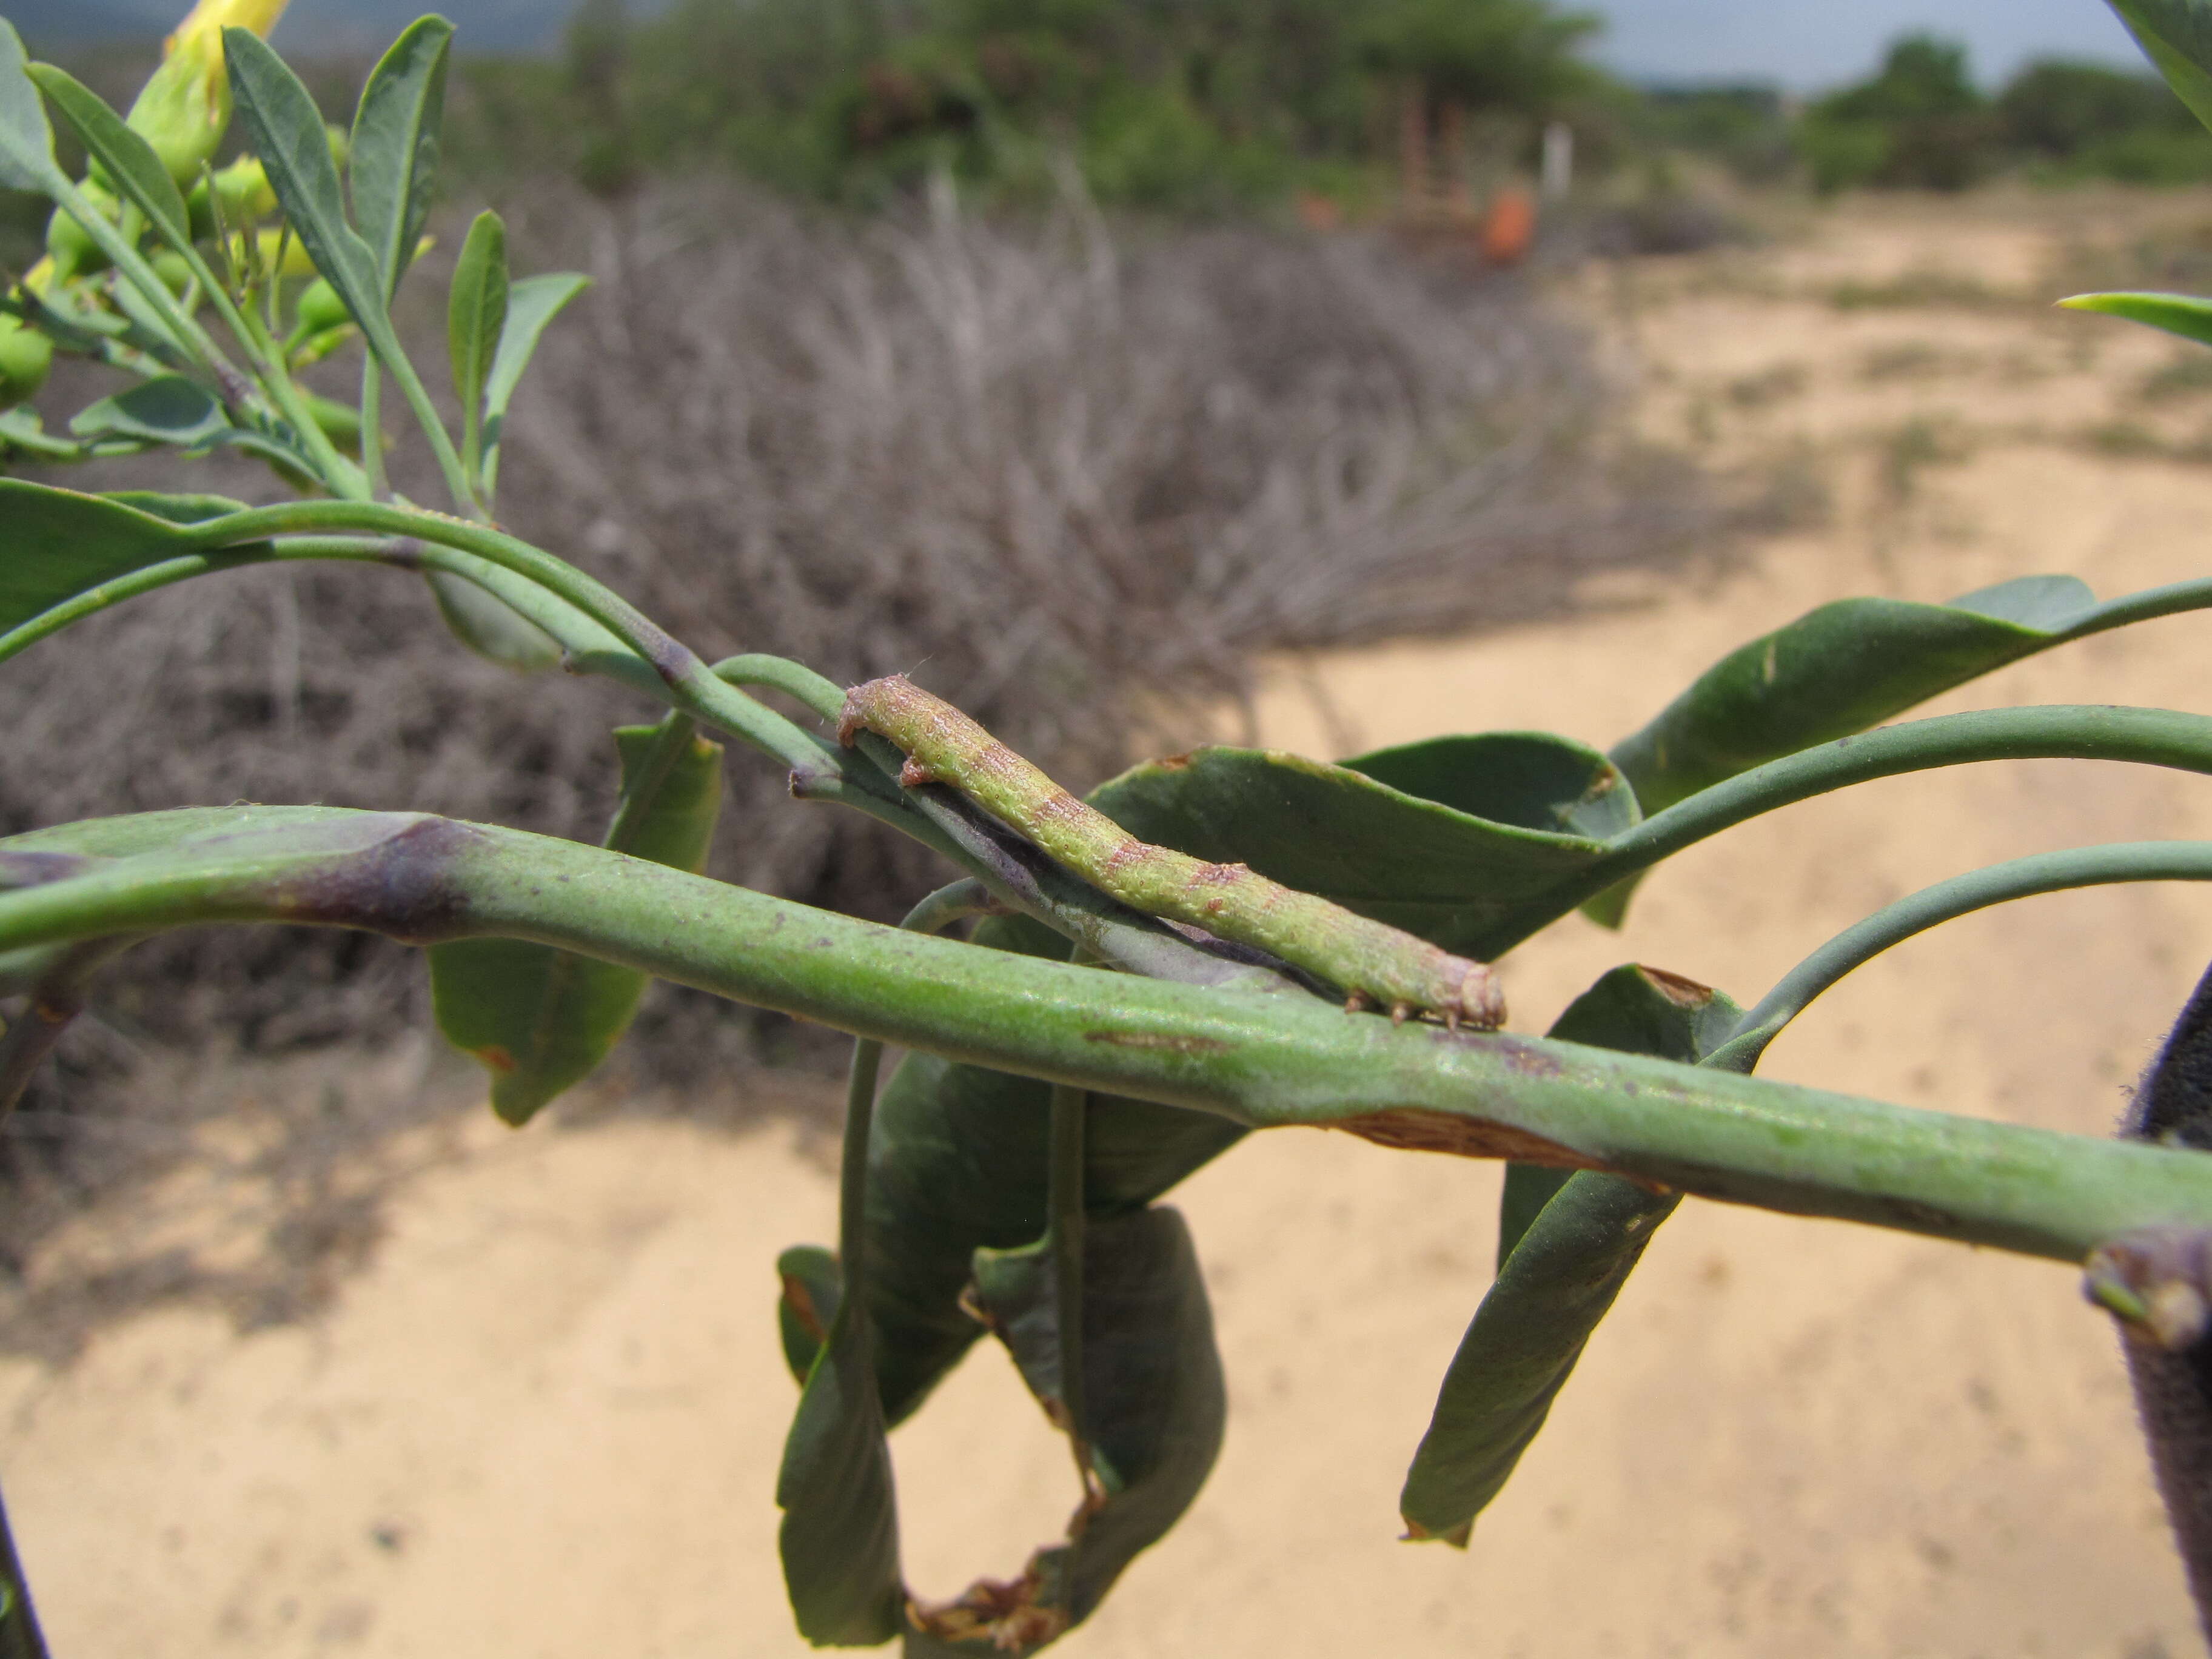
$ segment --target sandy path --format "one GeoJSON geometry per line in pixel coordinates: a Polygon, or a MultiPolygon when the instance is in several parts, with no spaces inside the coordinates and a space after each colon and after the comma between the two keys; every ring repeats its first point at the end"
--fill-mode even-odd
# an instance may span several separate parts
{"type": "MultiPolygon", "coordinates": [[[[1200,1505],[1066,1649],[1071,1654],[1643,1656],[2172,1656],[2202,1651],[2145,1473],[2112,1338],[2063,1268],[1693,1202],[1668,1228],[1468,1555],[1394,1542],[1395,1487],[1492,1254],[1495,1170],[1298,1131],[1250,1143],[1182,1189],[1212,1282],[1234,1406],[1227,1450],[1200,1505]]],[[[830,1168],[795,1132],[635,1121],[513,1136],[474,1121],[393,1209],[391,1236],[324,1321],[240,1339],[210,1316],[164,1313],[107,1332],[70,1369],[0,1364],[0,1463],[57,1650],[67,1655],[795,1655],[774,1565],[773,1468],[792,1398],[769,1316],[774,1251],[833,1231],[830,1168]]],[[[1260,702],[1265,740],[1319,753],[1456,730],[1542,726],[1609,742],[1724,648],[1825,599],[1872,590],[1936,599],[2017,574],[2071,568],[2106,594],[2201,573],[2212,474],[2161,461],[2117,461],[2067,440],[2169,354],[2110,325],[1989,309],[1836,308],[1812,296],[1841,274],[1883,279],[1945,262],[1997,283],[2026,282],[2047,248],[2036,224],[1863,210],[1801,246],[1685,266],[1610,301],[1655,365],[1651,419],[1695,428],[1722,454],[1802,438],[1833,483],[1832,521],[1767,544],[1726,579],[1493,638],[1286,665],[1260,702]],[[1948,422],[1943,443],[1900,469],[1898,431],[1948,422]]],[[[1914,1103],[2100,1133],[2212,950],[2212,893],[2160,887],[2051,897],[1955,924],[1861,973],[1775,1048],[1769,1073],[1914,1103]]],[[[1653,962],[1751,997],[1836,927],[1917,885],[1994,858],[2094,840],[2203,834],[2201,781],[2064,763],[1889,781],[1786,812],[1682,857],[1648,886],[1623,936],[1572,921],[1509,963],[1516,1024],[1534,1028],[1617,961],[1653,962]]],[[[1071,1502],[1063,1459],[996,1355],[978,1354],[896,1442],[911,1577],[934,1594],[1016,1565],[1071,1502]]],[[[2079,700],[2204,708],[2205,623],[2184,618],[2095,641],[1996,675],[1942,706],[2079,700]]]]}

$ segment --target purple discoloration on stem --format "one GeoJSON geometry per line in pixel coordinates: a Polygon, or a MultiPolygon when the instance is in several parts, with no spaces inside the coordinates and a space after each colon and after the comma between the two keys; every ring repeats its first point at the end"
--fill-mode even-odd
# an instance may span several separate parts
{"type": "Polygon", "coordinates": [[[462,885],[451,878],[454,860],[478,839],[470,827],[442,818],[418,818],[360,850],[333,854],[324,865],[288,877],[282,884],[277,902],[288,919],[312,924],[356,927],[381,933],[404,944],[422,946],[460,936],[469,908],[462,885]]]}
{"type": "Polygon", "coordinates": [[[38,886],[77,875],[98,861],[80,854],[44,851],[0,851],[0,889],[17,889],[38,886]]]}

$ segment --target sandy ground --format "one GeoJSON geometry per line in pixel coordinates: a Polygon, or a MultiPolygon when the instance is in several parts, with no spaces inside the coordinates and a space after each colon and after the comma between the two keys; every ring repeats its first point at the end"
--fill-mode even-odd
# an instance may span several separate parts
{"type": "MultiPolygon", "coordinates": [[[[1495,1169],[1290,1131],[1249,1143],[1182,1189],[1212,1284],[1234,1407],[1225,1454],[1197,1509],[1065,1650],[1073,1655],[1911,1656],[2175,1659],[2203,1650],[2144,1468],[2112,1336],[2065,1269],[1870,1231],[1691,1203],[1662,1237],[1468,1553],[1395,1542],[1395,1493],[1445,1362],[1485,1285],[1494,1234],[1495,1169]]],[[[70,1364],[0,1364],[0,1466],[58,1653],[107,1655],[678,1656],[797,1654],[774,1565],[773,1469],[793,1399],[770,1317],[774,1252],[833,1232],[832,1176],[818,1129],[623,1119],[507,1134],[484,1118],[421,1133],[380,1247],[319,1320],[241,1336],[212,1313],[158,1312],[108,1328],[70,1364]]],[[[2071,569],[2108,594],[2202,573],[2212,471],[2145,451],[2186,448],[2208,393],[2142,392],[2175,355],[2153,336],[2017,305],[2088,210],[2000,204],[1855,207],[1781,246],[1591,277],[1586,302],[1643,356],[1654,429],[1727,459],[1792,452],[1834,503],[1826,523],[1759,544],[1739,566],[1691,582],[1613,584],[1585,617],[1481,639],[1283,664],[1257,708],[1266,741],[1322,753],[1459,730],[1547,726],[1604,744],[1632,727],[1722,650],[1824,599],[1871,590],[1936,600],[2017,574],[2071,569]]],[[[2146,887],[2044,899],[1952,925],[1862,971],[1775,1047],[1767,1072],[1893,1100],[2100,1133],[2212,951],[2212,893],[2146,887]]],[[[1657,963],[1750,998],[1837,927],[1922,884],[1996,858],[2094,841],[2204,834],[2201,781],[2085,764],[2039,763],[1888,782],[1792,810],[1683,856],[1649,884],[1623,935],[1571,921],[1507,966],[1516,1025],[1537,1030],[1596,975],[1623,959],[1657,963]]],[[[910,1579],[933,1595],[1016,1566],[1073,1500],[1062,1456],[997,1354],[979,1351],[896,1444],[910,1579]]],[[[2205,708],[2206,623],[2179,618],[2050,654],[1945,699],[1945,708],[2074,700],[2205,708]]],[[[102,1249],[97,1217],[56,1253],[102,1249]]],[[[399,1063],[357,1088],[418,1086],[399,1063]]]]}

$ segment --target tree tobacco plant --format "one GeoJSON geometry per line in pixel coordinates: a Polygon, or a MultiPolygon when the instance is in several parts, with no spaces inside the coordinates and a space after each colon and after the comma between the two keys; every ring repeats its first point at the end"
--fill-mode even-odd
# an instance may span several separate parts
{"type": "MultiPolygon", "coordinates": [[[[69,823],[0,841],[0,1101],[13,1103],[109,958],[166,928],[279,922],[367,930],[426,948],[441,1030],[487,1066],[495,1111],[518,1126],[600,1063],[655,976],[840,1029],[854,1036],[836,1249],[795,1248],[780,1259],[781,1339],[800,1390],[778,1487],[783,1564],[798,1628],[815,1644],[1028,1654],[1076,1626],[1194,1500],[1219,1446],[1226,1395],[1191,1237],[1163,1194],[1255,1129],[1327,1125],[1392,1147],[1507,1159],[1497,1274],[1447,1371],[1401,1492],[1408,1536],[1466,1545],[1654,1233],[1685,1194],[1854,1221],[2074,1263],[2124,1331],[2157,1468],[2202,1606],[2212,1577],[2212,979],[2187,1009],[2113,1141],[1968,1120],[1758,1079],[1763,1049],[1814,997],[1873,955],[1948,918],[2024,896],[2105,883],[2212,879],[2212,841],[2098,845],[2013,860],[1948,880],[1867,916],[1747,1005],[1654,967],[1623,965],[1589,988],[1543,1036],[1508,1032],[1487,963],[1575,909],[1618,923],[1639,880],[1668,855],[1767,811],[1878,777],[1967,763],[2061,757],[2212,773],[2212,716],[2132,708],[2028,707],[1877,725],[1998,665],[2148,618],[2212,606],[2212,578],[2100,602],[2071,577],[2028,577],[1934,605],[1869,598],[1826,605],[1731,653],[1609,751],[1532,732],[1447,736],[1333,763],[1222,746],[1139,765],[1077,801],[955,709],[902,678],[844,690],[799,663],[755,654],[709,664],[583,570],[501,531],[494,517],[506,416],[536,342],[582,280],[510,275],[498,217],[471,226],[449,284],[451,428],[391,321],[434,189],[450,25],[422,18],[374,66],[349,131],[329,131],[301,82],[260,38],[280,6],[206,0],[127,116],[0,31],[0,184],[52,198],[49,254],[0,300],[0,445],[44,462],[149,451],[252,454],[295,487],[299,499],[265,507],[195,493],[87,493],[0,478],[0,659],[110,605],[196,576],[275,561],[342,560],[423,580],[463,643],[516,669],[594,675],[658,718],[617,731],[621,801],[598,847],[409,812],[239,805],[69,823]],[[929,1606],[904,1587],[886,1435],[987,1332],[1004,1344],[1073,1456],[1073,1516],[1015,1575],[929,1606]],[[891,929],[703,878],[724,762],[732,738],[787,769],[794,799],[869,813],[943,854],[954,879],[891,929]],[[120,386],[50,434],[27,404],[57,351],[105,364],[120,386]],[[398,495],[383,465],[387,390],[435,458],[447,499],[431,507],[398,495]],[[345,407],[309,393],[299,371],[358,344],[361,395],[345,407]],[[90,158],[82,179],[56,162],[57,118],[90,158]],[[234,107],[250,152],[211,166],[234,107]],[[883,1044],[910,1051],[879,1088],[883,1044]]],[[[2116,0],[2184,101],[2212,120],[2212,0],[2116,0]]],[[[2212,301],[2111,294],[2072,301],[2212,343],[2212,301]]],[[[11,1545],[0,1550],[0,1655],[45,1651],[11,1545]]]]}

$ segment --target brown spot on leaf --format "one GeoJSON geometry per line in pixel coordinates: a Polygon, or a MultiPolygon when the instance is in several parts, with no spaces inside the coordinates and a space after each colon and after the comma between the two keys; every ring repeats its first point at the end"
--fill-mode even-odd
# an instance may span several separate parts
{"type": "Polygon", "coordinates": [[[811,1293],[803,1280],[796,1275],[786,1273],[781,1276],[783,1301],[802,1328],[817,1344],[826,1341],[827,1331],[811,1293]]]}
{"type": "Polygon", "coordinates": [[[1396,1108],[1339,1121],[1328,1126],[1393,1149],[1439,1152],[1461,1157],[1502,1159],[1552,1168],[1585,1169],[1602,1167],[1599,1161],[1531,1132],[1495,1121],[1419,1108],[1396,1108]]]}
{"type": "Polygon", "coordinates": [[[490,1069],[503,1075],[512,1073],[517,1069],[518,1062],[509,1050],[502,1045],[492,1044],[471,1051],[474,1056],[490,1069]]]}
{"type": "Polygon", "coordinates": [[[933,1605],[909,1599],[907,1616],[915,1627],[942,1642],[974,1644],[980,1649],[1005,1651],[1030,1649],[1054,1640],[1068,1628],[1069,1618],[1066,1608],[1040,1604],[1043,1586],[1042,1559],[1048,1552],[1042,1550],[1033,1556],[1021,1577],[1011,1582],[979,1579],[955,1600],[933,1605]]]}
{"type": "Polygon", "coordinates": [[[1639,964],[1639,972],[1665,997],[1678,1006],[1692,1011],[1703,1009],[1710,1004],[1716,992],[1711,988],[1681,975],[1646,964],[1639,964]]]}

